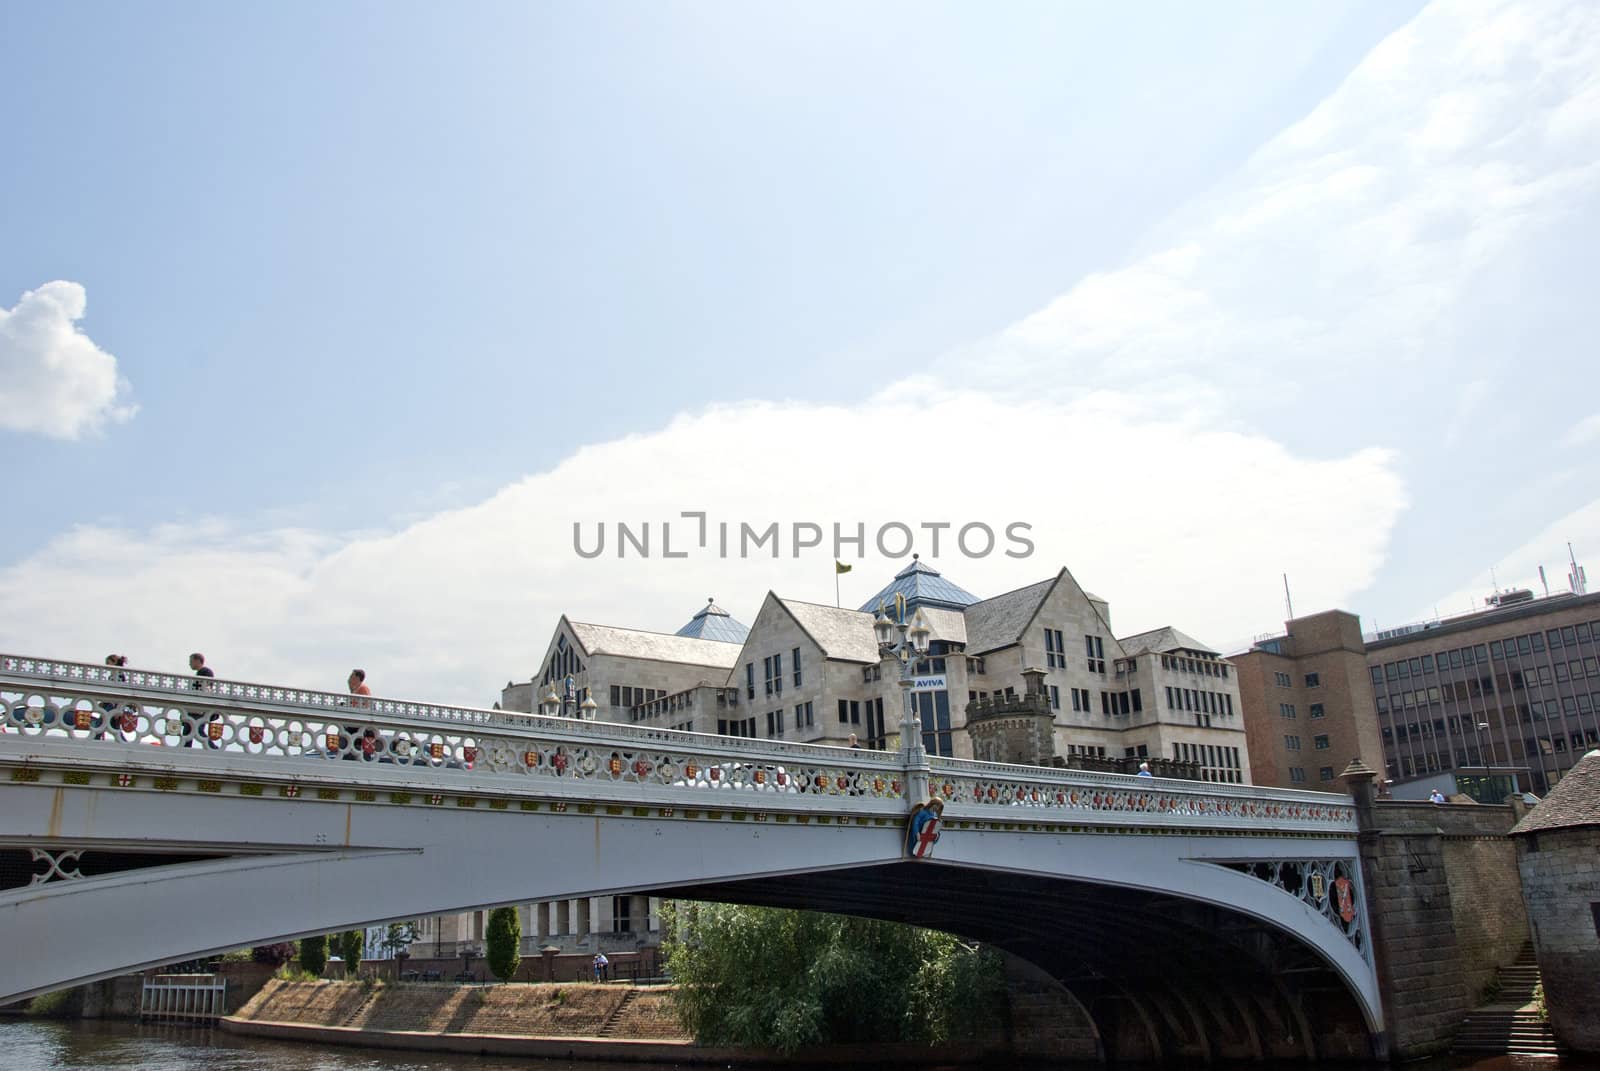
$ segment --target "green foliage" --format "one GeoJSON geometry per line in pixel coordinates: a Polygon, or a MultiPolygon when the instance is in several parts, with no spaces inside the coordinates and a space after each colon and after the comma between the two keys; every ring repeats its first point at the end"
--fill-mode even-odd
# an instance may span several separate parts
{"type": "Polygon", "coordinates": [[[1540,1021],[1549,1022],[1549,1017],[1542,980],[1535,985],[1532,998],[1535,1014],[1540,1021]]]}
{"type": "Polygon", "coordinates": [[[339,951],[344,964],[345,976],[346,980],[355,980],[358,976],[364,944],[364,930],[348,930],[339,935],[339,951]]]}
{"type": "Polygon", "coordinates": [[[683,1023],[701,1044],[774,1047],[787,1054],[808,1045],[903,1041],[941,1042],[977,1036],[1003,1014],[1003,975],[999,956],[945,934],[898,924],[810,912],[700,904],[667,906],[667,963],[680,986],[673,1002],[683,1023]]]}
{"type": "Polygon", "coordinates": [[[320,977],[327,963],[328,957],[328,935],[319,935],[302,939],[300,943],[299,956],[299,966],[313,978],[320,977]]]}
{"type": "Polygon", "coordinates": [[[383,949],[389,953],[391,957],[397,957],[403,953],[408,954],[409,945],[417,939],[417,930],[415,922],[390,923],[380,944],[383,949]]]}
{"type": "Polygon", "coordinates": [[[488,918],[485,933],[486,955],[489,968],[500,981],[507,982],[514,976],[520,963],[520,952],[521,936],[520,919],[514,907],[502,907],[491,910],[488,918]]]}
{"type": "Polygon", "coordinates": [[[60,1019],[75,1018],[80,1014],[82,1005],[81,992],[77,989],[68,988],[34,997],[28,1004],[27,1013],[30,1017],[41,1018],[56,1018],[60,1019]]]}
{"type": "Polygon", "coordinates": [[[319,980],[319,975],[313,974],[297,964],[284,964],[272,976],[277,979],[293,982],[313,982],[319,980]]]}

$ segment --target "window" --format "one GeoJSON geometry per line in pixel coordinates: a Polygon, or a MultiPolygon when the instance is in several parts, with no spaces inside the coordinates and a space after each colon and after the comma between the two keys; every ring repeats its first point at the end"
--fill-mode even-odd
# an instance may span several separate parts
{"type": "Polygon", "coordinates": [[[1102,638],[1097,636],[1085,635],[1085,645],[1089,671],[1102,674],[1106,672],[1104,659],[1102,638]]]}
{"type": "Polygon", "coordinates": [[[1331,782],[1334,778],[1334,771],[1332,766],[1324,766],[1319,769],[1319,777],[1322,782],[1331,782]]]}
{"type": "Polygon", "coordinates": [[[923,731],[923,745],[928,754],[948,757],[953,755],[953,737],[947,692],[941,691],[912,693],[923,731]]]}
{"type": "Polygon", "coordinates": [[[794,709],[794,723],[796,729],[814,727],[813,712],[813,705],[810,700],[804,703],[796,705],[794,709]]]}
{"type": "Polygon", "coordinates": [[[747,696],[750,700],[755,698],[754,674],[754,667],[753,662],[747,664],[747,696]]]}
{"type": "Polygon", "coordinates": [[[1045,628],[1046,668],[1066,668],[1066,660],[1063,633],[1059,630],[1045,628]]]}
{"type": "Polygon", "coordinates": [[[1314,748],[1318,750],[1327,750],[1330,746],[1330,737],[1326,734],[1322,734],[1314,736],[1314,748]]]}
{"type": "Polygon", "coordinates": [[[1075,712],[1087,713],[1091,712],[1090,695],[1088,689],[1070,688],[1072,708],[1075,712]]]}
{"type": "Polygon", "coordinates": [[[620,695],[621,688],[617,685],[610,685],[610,705],[614,707],[622,705],[620,695]]]}
{"type": "Polygon", "coordinates": [[[766,716],[768,737],[775,737],[782,736],[784,729],[784,710],[780,709],[767,712],[766,716]]]}
{"type": "Polygon", "coordinates": [[[1309,708],[1309,717],[1312,719],[1322,719],[1325,715],[1325,708],[1323,703],[1312,703],[1309,708]]]}
{"type": "Polygon", "coordinates": [[[1292,687],[1292,680],[1288,673],[1281,672],[1274,672],[1275,685],[1282,687],[1292,687]]]}
{"type": "Polygon", "coordinates": [[[844,724],[851,724],[856,725],[860,724],[860,701],[839,699],[838,706],[839,723],[844,724]]]}
{"type": "Polygon", "coordinates": [[[1295,719],[1297,715],[1294,704],[1284,703],[1280,703],[1280,716],[1285,719],[1295,719]]]}
{"type": "Polygon", "coordinates": [[[1052,710],[1057,710],[1061,709],[1059,691],[1059,687],[1051,684],[1048,688],[1050,706],[1052,710]]]}
{"type": "Polygon", "coordinates": [[[1316,672],[1306,673],[1304,679],[1306,688],[1320,687],[1320,674],[1316,672]]]}
{"type": "Polygon", "coordinates": [[[764,657],[763,664],[765,688],[765,694],[769,696],[773,695],[773,660],[772,656],[764,657]]]}
{"type": "Polygon", "coordinates": [[[1298,735],[1284,735],[1284,743],[1286,750],[1293,751],[1299,751],[1301,748],[1301,743],[1298,735]]]}
{"type": "Polygon", "coordinates": [[[802,674],[801,653],[800,648],[797,647],[792,650],[792,663],[793,683],[796,688],[802,686],[802,674]]]}
{"type": "Polygon", "coordinates": [[[783,688],[783,680],[782,655],[772,655],[773,665],[773,682],[775,694],[781,695],[783,688]]]}
{"type": "Polygon", "coordinates": [[[1306,781],[1304,768],[1298,767],[1291,767],[1289,771],[1290,775],[1290,779],[1292,783],[1303,783],[1306,781]]]}
{"type": "Polygon", "coordinates": [[[1135,688],[1131,690],[1132,711],[1136,712],[1142,712],[1142,703],[1140,689],[1135,688]]]}
{"type": "Polygon", "coordinates": [[[967,670],[969,675],[981,675],[985,674],[985,663],[983,657],[970,657],[966,659],[967,665],[967,670]]]}

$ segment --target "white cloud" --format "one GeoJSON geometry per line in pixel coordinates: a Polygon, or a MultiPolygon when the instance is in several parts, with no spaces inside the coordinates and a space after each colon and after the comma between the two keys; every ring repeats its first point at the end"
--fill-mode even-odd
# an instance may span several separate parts
{"type": "Polygon", "coordinates": [[[1375,49],[1319,107],[1258,151],[1236,176],[1151,235],[1152,251],[1119,268],[1097,273],[1002,335],[986,352],[991,375],[1017,389],[1076,390],[1087,384],[1134,389],[1157,379],[1174,384],[1206,383],[1227,393],[1236,412],[1256,413],[1369,379],[1455,371],[1452,344],[1472,310],[1461,303],[1474,279],[1508,251],[1561,238],[1553,225],[1589,204],[1600,185],[1600,8],[1584,0],[1518,3],[1470,0],[1431,5],[1375,49]]]}
{"type": "Polygon", "coordinates": [[[137,409],[127,401],[128,383],[118,374],[116,357],[101,349],[75,325],[86,310],[86,292],[79,283],[55,280],[23,294],[13,309],[0,308],[0,428],[73,440],[108,423],[129,420],[137,409]]]}
{"type": "MultiPolygon", "coordinates": [[[[1236,177],[1159,231],[1150,255],[1086,279],[1034,316],[863,402],[837,407],[749,402],[678,415],[662,430],[591,446],[477,504],[378,535],[330,536],[291,529],[248,536],[221,524],[147,533],[83,528],[0,573],[0,646],[47,654],[127,652],[137,664],[181,666],[188,650],[203,647],[222,674],[337,687],[353,663],[369,669],[378,691],[485,703],[505,679],[530,675],[558,614],[671,631],[709,594],[748,622],[766,589],[828,602],[834,582],[827,549],[799,559],[580,560],[571,549],[571,522],[661,521],[698,508],[733,522],[1031,521],[1038,552],[1027,562],[944,553],[935,563],[955,581],[985,595],[1039,579],[1066,563],[1087,587],[1110,599],[1118,634],[1171,622],[1221,647],[1274,624],[1288,572],[1300,612],[1349,603],[1375,576],[1407,497],[1390,452],[1333,446],[1314,458],[1250,429],[1267,406],[1319,421],[1335,393],[1412,369],[1453,376],[1452,325],[1471,309],[1474,273],[1508,251],[1528,251],[1600,181],[1600,7],[1553,3],[1434,5],[1378,48],[1323,105],[1260,151],[1236,177]]],[[[866,562],[846,578],[846,601],[859,603],[888,578],[896,563],[866,562]]],[[[1461,393],[1463,422],[1491,387],[1461,393]]]]}
{"type": "MultiPolygon", "coordinates": [[[[1446,617],[1484,608],[1484,599],[1498,586],[1501,590],[1526,588],[1541,596],[1545,592],[1539,578],[1539,568],[1543,566],[1551,594],[1568,591],[1569,548],[1589,576],[1589,592],[1600,591],[1600,574],[1592,573],[1595,563],[1594,555],[1600,548],[1600,500],[1580,507],[1553,521],[1537,534],[1520,545],[1503,552],[1493,564],[1493,572],[1487,566],[1480,575],[1441,596],[1436,603],[1438,613],[1446,617]]],[[[1415,614],[1416,621],[1433,617],[1432,607],[1415,614]]]]}
{"type": "MultiPolygon", "coordinates": [[[[1281,570],[1307,577],[1305,597],[1335,600],[1369,582],[1404,494],[1385,454],[1369,450],[1336,460],[1306,461],[1259,437],[1129,418],[1108,394],[1083,404],[1044,401],[1018,405],[967,391],[900,389],[852,408],[748,403],[682,415],[664,430],[585,448],[549,472],[526,478],[473,508],[446,513],[389,534],[335,540],[294,529],[249,536],[218,524],[140,532],[81,528],[0,574],[0,648],[94,658],[116,650],[139,664],[181,668],[188,651],[201,648],[222,675],[337,687],[352,664],[368,668],[379,691],[487,703],[507,678],[530,676],[558,615],[673,631],[710,595],[748,622],[767,589],[826,603],[834,598],[831,548],[780,558],[662,560],[658,524],[649,560],[616,559],[614,535],[603,558],[585,561],[572,549],[572,522],[581,521],[589,544],[596,522],[672,521],[684,510],[708,510],[712,522],[866,524],[869,535],[885,522],[1030,522],[1037,550],[1030,560],[964,558],[945,535],[936,567],[982,596],[1032,582],[1067,564],[1087,587],[1110,599],[1118,632],[1174,622],[1219,642],[1257,630],[1259,603],[1240,596],[1241,583],[1274,593],[1281,570]]],[[[843,578],[846,602],[863,602],[901,563],[876,559],[843,578]]],[[[693,523],[680,520],[672,539],[679,550],[690,541],[693,523]]]]}
{"type": "Polygon", "coordinates": [[[1600,412],[1589,416],[1572,425],[1562,436],[1562,444],[1570,449],[1585,446],[1600,439],[1600,412]]]}

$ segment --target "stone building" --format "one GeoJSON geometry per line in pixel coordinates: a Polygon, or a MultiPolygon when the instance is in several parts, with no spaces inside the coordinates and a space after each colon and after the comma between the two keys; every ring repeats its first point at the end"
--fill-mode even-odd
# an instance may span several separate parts
{"type": "Polygon", "coordinates": [[[1067,569],[1014,591],[981,600],[916,557],[856,610],[805,602],[768,592],[748,631],[712,603],[675,635],[560,619],[532,683],[508,686],[500,701],[505,709],[531,711],[555,698],[573,715],[589,700],[596,719],[728,735],[844,746],[853,733],[864,747],[885,748],[897,744],[903,699],[898,665],[880,651],[873,626],[879,612],[921,619],[931,633],[927,654],[915,667],[912,694],[928,753],[969,759],[974,753],[966,719],[973,706],[1020,693],[1025,668],[1042,668],[1041,695],[1047,699],[1055,754],[1065,757],[1162,759],[1195,764],[1205,780],[1236,783],[1251,781],[1237,681],[1231,665],[1217,651],[1170,626],[1117,639],[1108,601],[1083,589],[1067,569]]]}
{"type": "Polygon", "coordinates": [[[1580,1052],[1600,1053],[1600,1020],[1595,1013],[1600,991],[1600,750],[1591,750],[1569,769],[1555,789],[1510,831],[1516,845],[1523,897],[1533,934],[1551,1029],[1564,1044],[1580,1052]]]}

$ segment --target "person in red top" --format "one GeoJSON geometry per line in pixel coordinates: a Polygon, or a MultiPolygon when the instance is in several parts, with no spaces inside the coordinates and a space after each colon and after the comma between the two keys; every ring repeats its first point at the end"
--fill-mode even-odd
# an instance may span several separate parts
{"type": "Polygon", "coordinates": [[[370,688],[365,682],[366,675],[364,670],[358,668],[351,671],[348,681],[349,690],[352,694],[368,696],[372,694],[370,688]]]}

